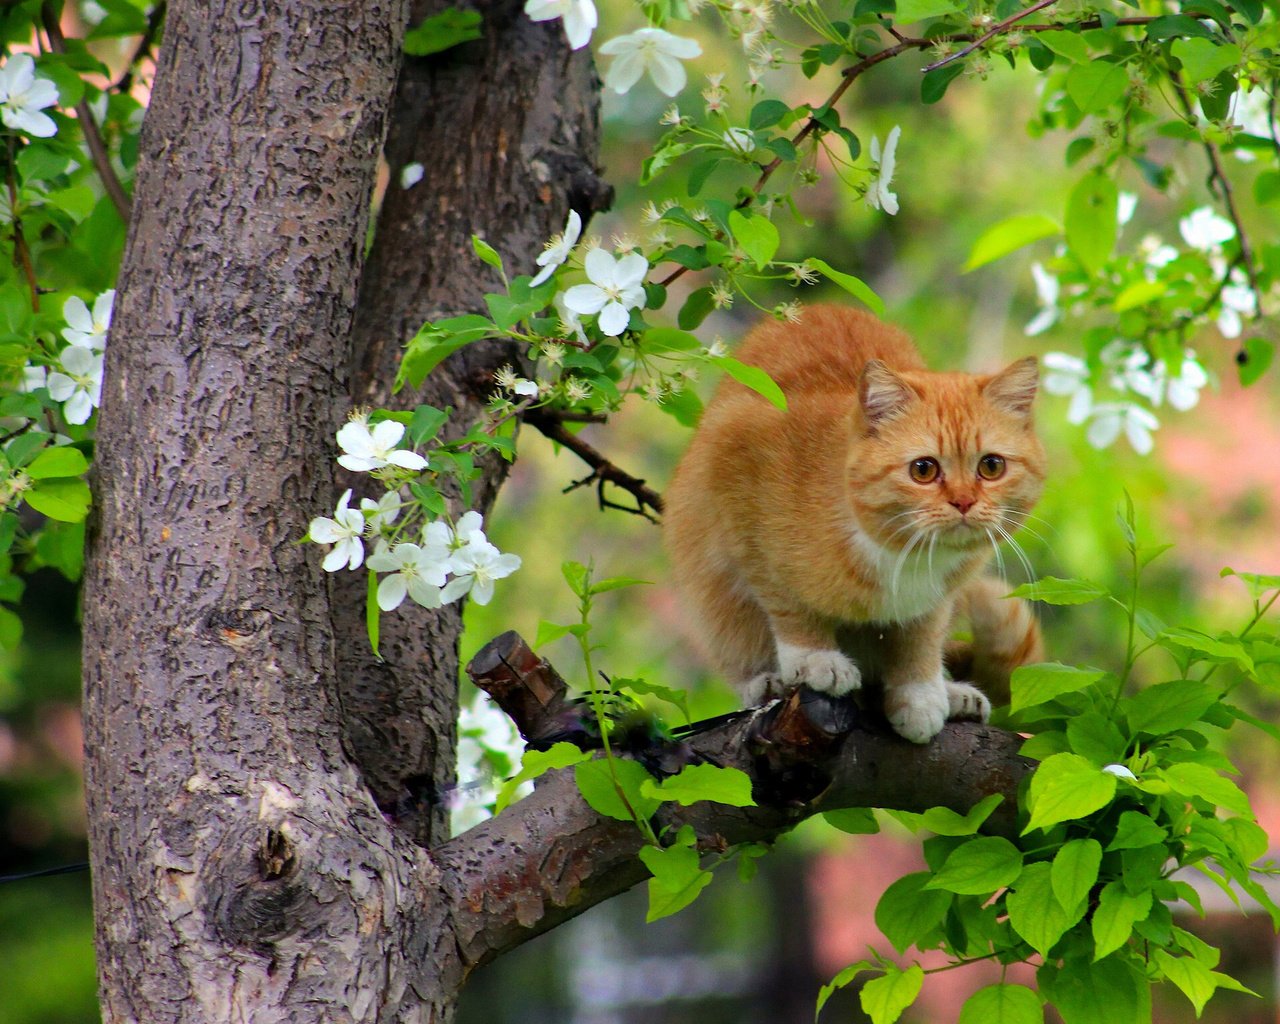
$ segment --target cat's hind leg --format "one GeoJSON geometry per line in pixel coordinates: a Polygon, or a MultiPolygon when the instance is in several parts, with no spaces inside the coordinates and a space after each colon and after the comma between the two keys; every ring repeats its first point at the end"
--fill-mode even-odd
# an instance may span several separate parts
{"type": "Polygon", "coordinates": [[[948,681],[946,685],[949,705],[947,716],[948,720],[968,720],[986,723],[990,717],[991,703],[986,694],[979,688],[968,683],[948,681]]]}
{"type": "Polygon", "coordinates": [[[698,612],[695,628],[698,644],[741,696],[746,706],[758,704],[766,698],[780,695],[783,687],[778,677],[773,643],[768,618],[752,595],[747,585],[729,571],[701,576],[688,582],[692,608],[698,612]]]}

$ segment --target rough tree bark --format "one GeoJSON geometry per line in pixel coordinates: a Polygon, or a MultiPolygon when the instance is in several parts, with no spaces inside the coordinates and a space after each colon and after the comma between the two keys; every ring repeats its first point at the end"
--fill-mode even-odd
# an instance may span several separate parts
{"type": "MultiPolygon", "coordinates": [[[[320,571],[314,552],[299,544],[310,517],[334,502],[332,437],[352,400],[384,404],[399,345],[426,315],[475,308],[485,280],[473,271],[466,236],[479,229],[512,260],[527,259],[574,205],[586,215],[605,199],[593,167],[596,138],[593,75],[585,55],[569,56],[556,26],[529,23],[516,0],[485,4],[486,38],[429,61],[407,63],[395,90],[408,0],[174,1],[145,128],[101,412],[84,602],[86,770],[103,1013],[107,1021],[449,1021],[459,987],[473,967],[640,880],[635,832],[593,815],[562,776],[481,829],[444,843],[429,798],[450,779],[456,695],[456,611],[384,631],[385,666],[364,657],[358,598],[320,571]],[[390,189],[362,281],[368,212],[389,114],[391,172],[416,158],[428,174],[413,191],[390,189]]],[[[752,813],[698,806],[685,814],[707,846],[740,838],[768,838],[806,814],[850,802],[915,806],[940,800],[962,808],[989,790],[1011,792],[1023,769],[1008,740],[989,730],[955,727],[925,752],[859,729],[813,748],[756,714],[699,739],[710,755],[750,770],[765,801],[752,813]]],[[[489,345],[450,364],[418,399],[474,412],[504,351],[489,345]]],[[[479,493],[485,509],[502,477],[492,466],[479,493]]]]}

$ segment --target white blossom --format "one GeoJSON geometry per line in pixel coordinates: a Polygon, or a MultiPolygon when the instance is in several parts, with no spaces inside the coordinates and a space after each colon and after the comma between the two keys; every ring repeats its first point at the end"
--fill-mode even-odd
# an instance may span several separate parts
{"type": "Polygon", "coordinates": [[[389,527],[398,517],[404,504],[399,491],[388,491],[376,502],[369,498],[363,498],[360,503],[360,508],[366,519],[365,530],[370,537],[377,537],[385,527],[389,527]]]}
{"type": "Polygon", "coordinates": [[[518,376],[510,365],[505,365],[493,374],[495,381],[501,389],[520,395],[532,397],[539,393],[539,385],[534,381],[518,376]]]}
{"type": "Polygon", "coordinates": [[[580,237],[582,225],[581,218],[577,211],[570,209],[563,233],[552,238],[543,253],[536,258],[535,262],[541,268],[530,283],[531,288],[539,285],[549,278],[556,269],[566,261],[580,237]]]}
{"type": "Polygon", "coordinates": [[[1218,329],[1224,338],[1233,339],[1239,337],[1243,330],[1243,317],[1254,317],[1257,312],[1257,295],[1238,271],[1234,271],[1228,284],[1223,287],[1220,294],[1220,309],[1217,321],[1218,329]]]}
{"type": "Polygon", "coordinates": [[[419,162],[412,162],[403,166],[400,175],[399,182],[401,188],[406,190],[412,187],[422,180],[425,169],[423,164],[419,162]]]}
{"type": "Polygon", "coordinates": [[[444,520],[438,520],[426,525],[423,530],[424,544],[444,547],[451,552],[455,551],[474,541],[482,543],[487,542],[483,532],[483,515],[471,509],[460,517],[456,524],[452,526],[444,520]]]}
{"type": "Polygon", "coordinates": [[[77,296],[69,297],[63,305],[63,314],[68,326],[61,332],[64,339],[72,345],[102,351],[105,346],[107,332],[110,324],[116,292],[112,288],[97,296],[91,313],[85,302],[77,296]]]}
{"type": "Polygon", "coordinates": [[[722,139],[726,147],[737,156],[744,158],[749,158],[756,148],[753,133],[747,129],[739,127],[731,127],[723,133],[722,139]]]}
{"type": "Polygon", "coordinates": [[[1123,430],[1134,451],[1142,455],[1149,454],[1154,445],[1150,432],[1158,428],[1158,419],[1148,410],[1132,402],[1101,403],[1093,407],[1086,436],[1093,448],[1102,449],[1111,445],[1123,430]]]}
{"type": "Polygon", "coordinates": [[[451,552],[445,547],[429,543],[423,546],[407,542],[397,544],[389,550],[379,550],[369,557],[367,564],[373,571],[390,574],[378,580],[377,601],[380,610],[391,611],[400,606],[406,596],[422,607],[439,608],[442,602],[441,587],[445,582],[450,564],[451,552]]]}
{"type": "Polygon", "coordinates": [[[360,510],[348,508],[353,490],[347,489],[340,498],[332,518],[326,517],[315,517],[310,523],[308,537],[316,543],[335,545],[322,562],[324,571],[334,572],[346,565],[351,571],[359,568],[364,559],[364,548],[361,538],[365,528],[365,518],[360,510]]]}
{"type": "Polygon", "coordinates": [[[1089,386],[1090,372],[1086,363],[1077,357],[1058,352],[1049,352],[1042,358],[1047,371],[1043,380],[1043,386],[1047,393],[1069,397],[1068,423],[1076,424],[1083,423],[1087,418],[1092,407],[1092,393],[1089,386]]]}
{"type": "Polygon", "coordinates": [[[629,321],[628,309],[642,306],[646,298],[642,284],[649,267],[647,260],[639,253],[631,253],[619,258],[601,249],[591,249],[585,258],[584,268],[591,283],[575,285],[565,292],[564,303],[569,310],[580,315],[599,314],[598,324],[604,335],[616,337],[625,330],[629,321]]]}
{"type": "Polygon", "coordinates": [[[577,50],[587,45],[598,22],[598,15],[593,0],[527,0],[524,11],[531,20],[544,21],[559,18],[563,20],[564,31],[572,49],[577,50]]]}
{"type": "Polygon", "coordinates": [[[47,366],[28,364],[23,369],[23,378],[18,387],[19,392],[24,393],[32,392],[47,385],[48,371],[47,366]]]}
{"type": "Polygon", "coordinates": [[[604,77],[604,84],[619,94],[627,93],[647,71],[656,87],[667,96],[673,97],[684,88],[688,77],[681,61],[701,56],[702,50],[698,41],[676,36],[662,29],[648,27],[610,40],[600,46],[599,53],[615,57],[604,77]]]}
{"type": "Polygon", "coordinates": [[[1047,330],[1061,318],[1062,312],[1058,306],[1060,287],[1058,279],[1053,275],[1047,272],[1039,262],[1033,262],[1031,268],[1040,309],[1024,329],[1024,333],[1029,336],[1035,336],[1047,330]]]}
{"type": "Polygon", "coordinates": [[[337,432],[336,440],[345,453],[337,458],[338,463],[347,469],[356,472],[365,472],[383,468],[389,465],[413,471],[419,471],[426,467],[426,459],[414,452],[395,447],[404,435],[405,425],[394,420],[385,420],[377,424],[371,429],[367,421],[361,417],[350,421],[337,432]]]}
{"type": "Polygon", "coordinates": [[[449,603],[469,593],[473,601],[480,605],[487,605],[492,598],[495,580],[507,577],[521,567],[521,559],[517,555],[501,552],[481,536],[474,536],[453,554],[451,567],[454,577],[443,589],[441,596],[442,602],[449,603]]]}
{"type": "Polygon", "coordinates": [[[1131,220],[1136,209],[1138,198],[1137,194],[1121,191],[1118,196],[1117,215],[1117,224],[1122,227],[1131,220]]]}
{"type": "Polygon", "coordinates": [[[878,136],[873,135],[870,148],[871,161],[874,167],[866,195],[867,202],[875,209],[883,209],[885,213],[893,215],[898,212],[899,206],[896,194],[889,190],[896,169],[896,149],[901,133],[900,126],[896,126],[889,132],[882,151],[878,136]]]}
{"type": "Polygon", "coordinates": [[[1103,766],[1101,770],[1118,778],[1123,778],[1129,780],[1136,780],[1135,774],[1127,767],[1120,764],[1114,763],[1103,766]]]}
{"type": "Polygon", "coordinates": [[[0,67],[0,120],[8,128],[42,138],[53,137],[57,131],[57,124],[42,110],[55,104],[58,99],[57,87],[49,80],[35,77],[34,59],[28,54],[20,53],[12,56],[0,67]]]}
{"type": "MultiPolygon", "coordinates": [[[[483,693],[476,693],[470,704],[461,705],[458,723],[457,772],[460,786],[468,787],[467,799],[458,801],[451,809],[451,831],[456,835],[491,816],[486,806],[493,803],[498,792],[492,781],[491,755],[496,755],[512,766],[519,764],[524,753],[524,743],[511,720],[487,699],[483,693]]],[[[524,796],[533,789],[533,782],[525,782],[516,793],[524,796]]]]}
{"type": "Polygon", "coordinates": [[[1211,207],[1200,207],[1179,221],[1179,230],[1183,238],[1189,246],[1203,252],[1212,251],[1234,238],[1236,234],[1236,229],[1233,223],[1217,214],[1211,207]]]}
{"type": "Polygon", "coordinates": [[[1170,405],[1178,411],[1186,411],[1194,407],[1199,401],[1199,391],[1208,384],[1208,374],[1192,353],[1188,352],[1184,357],[1177,376],[1170,378],[1167,383],[1166,397],[1170,405]]]}
{"type": "Polygon", "coordinates": [[[69,346],[61,352],[60,361],[62,370],[48,373],[47,384],[50,396],[55,401],[63,403],[63,415],[68,423],[77,425],[86,423],[100,402],[103,370],[103,354],[81,346],[69,346]]]}

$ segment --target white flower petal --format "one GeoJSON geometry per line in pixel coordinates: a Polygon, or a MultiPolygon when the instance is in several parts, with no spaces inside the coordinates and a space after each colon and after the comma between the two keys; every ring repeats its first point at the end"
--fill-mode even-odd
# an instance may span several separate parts
{"type": "Polygon", "coordinates": [[[626,308],[618,302],[611,302],[602,309],[598,321],[599,328],[606,336],[615,337],[619,335],[626,329],[630,319],[626,308]]]}
{"type": "Polygon", "coordinates": [[[655,85],[661,92],[669,97],[674,97],[683,89],[687,81],[686,71],[680,61],[664,54],[655,54],[649,65],[649,73],[655,85]]]}
{"type": "Polygon", "coordinates": [[[408,586],[403,575],[396,573],[378,581],[377,602],[380,609],[384,611],[390,611],[398,608],[403,601],[408,591],[408,586]]]}
{"type": "Polygon", "coordinates": [[[440,596],[443,604],[448,604],[467,594],[471,589],[474,577],[470,575],[460,575],[449,581],[442,590],[440,596]]]}
{"type": "Polygon", "coordinates": [[[473,602],[481,606],[486,605],[491,601],[495,587],[493,580],[486,577],[477,579],[470,591],[470,595],[473,602]]]}
{"type": "Polygon", "coordinates": [[[565,293],[564,302],[567,308],[580,315],[591,315],[599,312],[610,299],[603,289],[594,284],[579,284],[568,289],[565,293]]]}
{"type": "Polygon", "coordinates": [[[418,453],[402,449],[397,449],[388,453],[386,461],[393,465],[416,472],[420,471],[426,467],[428,461],[418,453]]]}

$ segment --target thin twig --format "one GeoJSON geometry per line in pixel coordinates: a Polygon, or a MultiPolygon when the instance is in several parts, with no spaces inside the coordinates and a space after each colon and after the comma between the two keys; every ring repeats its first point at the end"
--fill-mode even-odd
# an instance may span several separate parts
{"type": "Polygon", "coordinates": [[[524,421],[550,439],[573,452],[591,469],[590,475],[570,485],[566,491],[596,482],[600,507],[617,509],[641,516],[654,523],[658,520],[648,510],[661,514],[663,510],[662,497],[642,480],[620,469],[579,436],[569,431],[557,417],[546,415],[543,409],[530,409],[524,413],[524,421]],[[637,504],[635,508],[616,504],[606,499],[604,490],[606,483],[618,487],[632,495],[637,504]]]}
{"type": "Polygon", "coordinates": [[[147,26],[138,43],[120,78],[107,88],[111,91],[126,95],[131,90],[136,66],[152,49],[166,14],[167,4],[162,0],[152,10],[148,18],[147,26]]]}
{"type": "Polygon", "coordinates": [[[21,269],[29,287],[33,312],[39,313],[39,288],[29,248],[25,241],[20,215],[15,170],[16,162],[13,135],[8,136],[7,186],[12,224],[12,236],[14,247],[14,263],[21,269]]]}
{"type": "MultiPolygon", "coordinates": [[[[1226,208],[1229,217],[1236,229],[1242,263],[1256,302],[1254,318],[1262,318],[1262,290],[1259,285],[1252,252],[1243,220],[1236,202],[1233,189],[1224,167],[1220,153],[1215,143],[1206,138],[1201,141],[1211,168],[1209,179],[1210,187],[1216,182],[1218,191],[1226,208]]],[[[1194,125],[1197,121],[1190,96],[1178,72],[1170,70],[1170,81],[1188,120],[1194,125]]]]}
{"type": "Polygon", "coordinates": [[[1019,21],[1057,2],[1057,0],[1039,0],[1035,4],[1004,19],[964,48],[942,59],[924,67],[923,72],[927,73],[963,58],[996,36],[1002,34],[1019,21]]]}
{"type": "MultiPolygon", "coordinates": [[[[131,202],[111,164],[109,155],[87,101],[82,98],[75,107],[89,153],[107,194],[126,225],[130,222],[131,202]]],[[[41,6],[41,18],[52,52],[65,55],[66,48],[58,17],[50,3],[46,2],[41,6]]]]}

